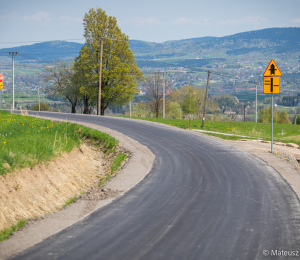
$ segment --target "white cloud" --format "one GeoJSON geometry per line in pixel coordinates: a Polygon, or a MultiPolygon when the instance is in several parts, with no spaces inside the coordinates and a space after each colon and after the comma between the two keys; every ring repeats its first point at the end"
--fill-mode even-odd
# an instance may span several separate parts
{"type": "Polygon", "coordinates": [[[226,20],[226,21],[217,22],[217,24],[221,25],[228,24],[236,25],[243,24],[256,24],[256,25],[269,19],[262,17],[258,15],[259,16],[250,16],[240,19],[237,20],[235,19],[226,20]]]}
{"type": "Polygon", "coordinates": [[[300,23],[300,18],[296,18],[296,19],[291,20],[291,22],[296,23],[300,23]]]}
{"type": "Polygon", "coordinates": [[[1,16],[0,15],[0,20],[9,20],[15,18],[17,16],[17,12],[13,12],[8,14],[7,15],[1,16]]]}
{"type": "Polygon", "coordinates": [[[44,11],[41,11],[36,14],[29,16],[25,16],[21,18],[25,21],[45,22],[48,22],[52,20],[50,17],[49,13],[44,11]]]}
{"type": "Polygon", "coordinates": [[[119,23],[122,24],[132,24],[141,26],[148,25],[158,25],[162,24],[159,19],[155,17],[145,18],[136,17],[132,17],[132,18],[127,19],[122,22],[119,23]]]}
{"type": "Polygon", "coordinates": [[[79,22],[83,22],[83,18],[74,18],[74,21],[79,22]]]}
{"type": "Polygon", "coordinates": [[[67,16],[62,16],[58,19],[64,21],[70,21],[71,19],[71,17],[67,16]]]}
{"type": "Polygon", "coordinates": [[[201,18],[199,17],[194,19],[184,18],[180,18],[174,21],[174,23],[179,25],[188,24],[200,24],[207,25],[211,23],[211,18],[201,18]]]}

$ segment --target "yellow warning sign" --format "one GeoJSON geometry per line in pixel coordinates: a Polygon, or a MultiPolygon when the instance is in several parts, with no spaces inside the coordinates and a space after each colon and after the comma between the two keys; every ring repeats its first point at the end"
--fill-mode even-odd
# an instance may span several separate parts
{"type": "Polygon", "coordinates": [[[280,77],[264,77],[264,93],[277,94],[281,93],[280,92],[280,77]]]}
{"type": "Polygon", "coordinates": [[[282,74],[278,67],[273,59],[272,59],[265,72],[263,75],[265,77],[271,77],[282,76],[282,74]]]}
{"type": "Polygon", "coordinates": [[[3,82],[0,82],[0,89],[4,88],[3,87],[3,82]]]}

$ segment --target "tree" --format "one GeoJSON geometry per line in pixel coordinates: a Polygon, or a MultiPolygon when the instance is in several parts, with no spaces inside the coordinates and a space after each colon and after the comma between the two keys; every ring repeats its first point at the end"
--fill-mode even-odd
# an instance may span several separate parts
{"type": "Polygon", "coordinates": [[[146,102],[137,102],[139,103],[135,103],[132,109],[133,115],[137,117],[150,117],[151,111],[149,107],[149,104],[146,102]]]}
{"type": "MultiPolygon", "coordinates": [[[[92,107],[96,104],[97,100],[98,90],[99,81],[95,80],[94,78],[97,73],[97,69],[93,63],[90,59],[89,50],[85,45],[81,50],[79,56],[75,58],[73,65],[74,65],[74,74],[71,80],[78,86],[80,99],[82,102],[84,107],[83,114],[90,114],[92,110],[92,107]]],[[[94,61],[97,62],[97,60],[94,61]]]]}
{"type": "Polygon", "coordinates": [[[183,96],[181,105],[182,107],[182,111],[187,114],[191,115],[193,114],[197,111],[198,107],[198,102],[195,91],[194,87],[188,86],[187,91],[183,96]]]}
{"type": "Polygon", "coordinates": [[[160,72],[157,72],[156,74],[150,75],[146,78],[144,82],[144,86],[146,90],[146,92],[150,100],[150,107],[151,109],[154,113],[156,118],[158,118],[159,114],[159,113],[162,109],[163,101],[163,84],[165,84],[165,91],[169,88],[169,84],[167,82],[165,78],[164,80],[160,72]]]}
{"type": "MultiPolygon", "coordinates": [[[[204,103],[205,91],[206,90],[199,87],[189,85],[183,86],[182,86],[180,90],[176,90],[171,93],[171,95],[170,100],[179,103],[182,108],[183,112],[192,115],[190,114],[195,114],[196,119],[197,118],[201,118],[203,113],[204,103]]],[[[218,106],[216,102],[211,98],[208,98],[206,106],[207,110],[207,112],[212,113],[216,110],[218,106]]]]}
{"type": "MultiPolygon", "coordinates": [[[[269,107],[264,109],[263,107],[259,112],[259,118],[258,122],[261,123],[271,123],[271,106],[269,107]]],[[[273,107],[273,122],[276,123],[278,119],[278,117],[277,112],[275,107],[273,107]]]]}
{"type": "Polygon", "coordinates": [[[300,125],[300,115],[297,115],[296,120],[296,124],[299,125],[300,125]]]}
{"type": "Polygon", "coordinates": [[[167,118],[176,119],[181,119],[182,117],[181,109],[180,105],[176,102],[170,102],[170,111],[167,116],[169,117],[167,118]]]}
{"type": "Polygon", "coordinates": [[[143,81],[143,76],[135,62],[134,56],[129,48],[129,37],[123,34],[117,25],[117,21],[115,17],[106,15],[105,11],[100,8],[95,9],[91,8],[85,15],[83,20],[84,26],[84,36],[86,39],[85,45],[82,49],[79,56],[75,61],[75,73],[79,73],[84,70],[84,81],[81,82],[80,93],[87,98],[94,104],[97,100],[99,80],[100,46],[101,40],[103,40],[103,53],[102,66],[101,89],[101,115],[103,115],[105,110],[111,105],[122,105],[127,104],[138,91],[138,82],[143,81]]]}
{"type": "Polygon", "coordinates": [[[290,120],[289,120],[287,112],[284,110],[283,111],[278,113],[278,116],[277,123],[282,124],[291,124],[290,120]]]}
{"type": "Polygon", "coordinates": [[[44,89],[45,93],[50,94],[56,96],[62,96],[71,103],[72,107],[72,113],[76,113],[76,106],[79,100],[79,89],[77,84],[72,80],[74,74],[73,65],[69,62],[62,61],[56,62],[58,61],[53,61],[53,63],[48,63],[44,70],[45,72],[41,74],[42,80],[49,82],[53,82],[53,84],[44,89]]]}

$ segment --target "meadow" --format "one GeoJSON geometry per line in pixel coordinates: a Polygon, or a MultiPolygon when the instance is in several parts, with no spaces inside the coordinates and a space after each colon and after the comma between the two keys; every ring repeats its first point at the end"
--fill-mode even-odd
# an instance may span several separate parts
{"type": "MultiPolygon", "coordinates": [[[[223,133],[227,133],[237,135],[242,135],[252,139],[254,138],[259,139],[270,141],[271,139],[271,123],[240,122],[234,121],[210,121],[206,120],[204,128],[202,128],[202,120],[193,120],[173,119],[151,118],[138,118],[136,119],[144,120],[161,123],[174,126],[185,129],[195,129],[211,131],[223,133]]],[[[273,125],[274,129],[273,134],[274,141],[286,143],[295,143],[300,145],[300,125],[284,124],[275,124],[273,125]]],[[[232,136],[216,135],[220,138],[234,140],[240,139],[242,137],[232,136]]],[[[209,135],[215,135],[214,133],[209,135]]]]}
{"type": "Polygon", "coordinates": [[[118,141],[112,137],[104,133],[78,125],[64,122],[59,123],[28,116],[17,115],[4,111],[0,111],[0,175],[4,174],[18,168],[32,167],[38,163],[46,162],[60,155],[64,152],[71,152],[74,147],[79,147],[84,140],[90,140],[93,144],[93,145],[102,147],[105,153],[109,153],[113,151],[118,144],[118,141]]]}

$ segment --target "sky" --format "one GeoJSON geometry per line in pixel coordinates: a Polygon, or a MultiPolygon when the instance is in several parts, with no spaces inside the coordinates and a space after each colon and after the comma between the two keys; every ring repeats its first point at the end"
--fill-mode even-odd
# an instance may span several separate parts
{"type": "Polygon", "coordinates": [[[0,48],[4,48],[32,44],[36,42],[59,40],[64,40],[84,43],[83,30],[83,18],[90,8],[102,8],[108,15],[116,17],[120,28],[130,39],[156,42],[160,42],[208,36],[215,36],[219,37],[247,31],[278,27],[300,27],[300,0],[227,0],[223,1],[217,0],[150,0],[146,1],[140,0],[50,0],[46,1],[36,0],[0,0],[0,48]]]}

